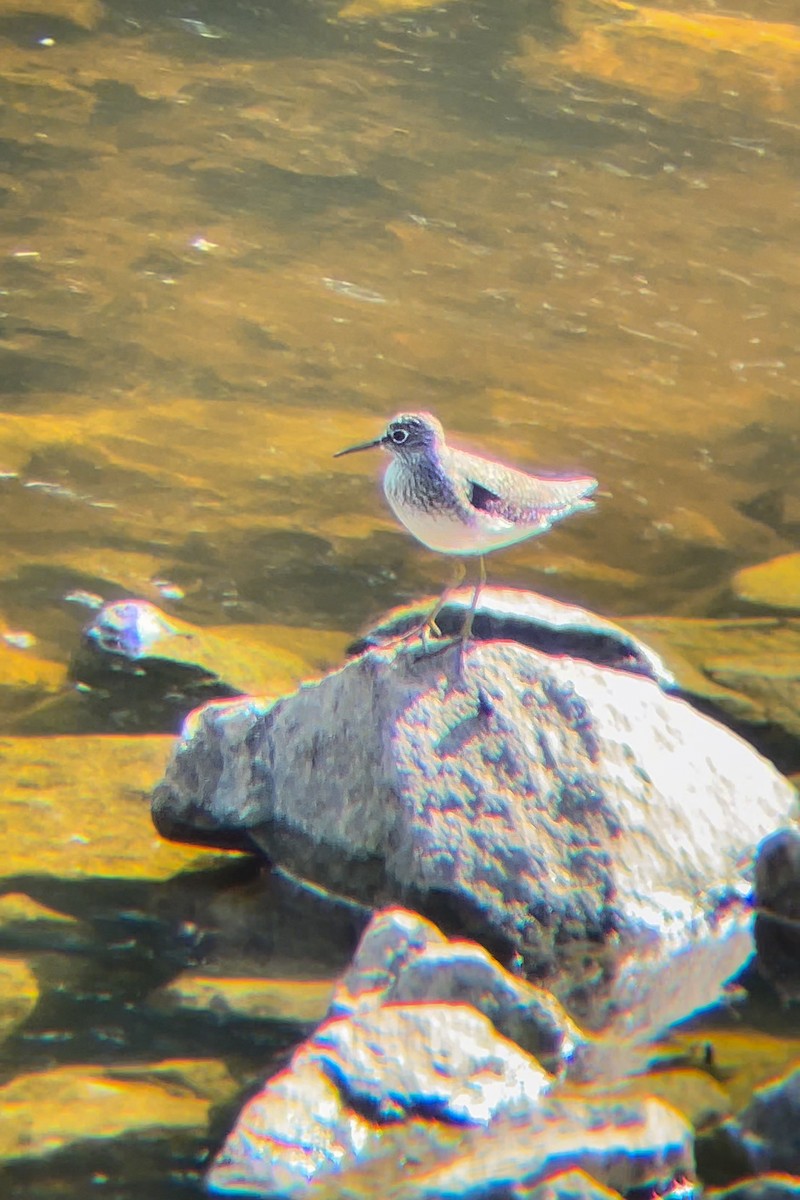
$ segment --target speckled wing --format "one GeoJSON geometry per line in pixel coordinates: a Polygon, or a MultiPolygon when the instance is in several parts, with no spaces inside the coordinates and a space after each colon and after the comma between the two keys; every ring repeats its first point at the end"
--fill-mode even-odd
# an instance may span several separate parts
{"type": "Polygon", "coordinates": [[[545,530],[558,521],[574,513],[594,508],[594,503],[590,497],[599,484],[590,476],[541,477],[528,474],[489,460],[470,455],[462,458],[463,477],[467,492],[467,500],[474,510],[500,522],[506,522],[511,526],[545,530]]]}

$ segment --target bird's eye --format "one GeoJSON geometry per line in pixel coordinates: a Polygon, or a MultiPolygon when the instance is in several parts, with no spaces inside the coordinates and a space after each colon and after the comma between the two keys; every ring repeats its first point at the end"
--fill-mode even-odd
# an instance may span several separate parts
{"type": "Polygon", "coordinates": [[[393,443],[397,445],[402,445],[407,441],[409,436],[408,431],[402,428],[396,428],[391,431],[390,437],[393,443]]]}

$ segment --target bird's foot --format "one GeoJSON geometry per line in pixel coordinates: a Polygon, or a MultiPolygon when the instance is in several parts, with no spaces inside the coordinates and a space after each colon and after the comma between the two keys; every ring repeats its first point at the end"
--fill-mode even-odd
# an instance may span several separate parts
{"type": "Polygon", "coordinates": [[[460,640],[459,636],[451,637],[447,637],[440,635],[433,641],[429,640],[423,633],[422,640],[422,644],[420,652],[415,655],[416,660],[429,657],[439,654],[457,644],[460,640]]]}
{"type": "Polygon", "coordinates": [[[401,633],[396,634],[380,644],[384,646],[398,646],[419,639],[426,649],[432,636],[436,642],[442,638],[441,630],[434,620],[427,618],[419,622],[414,623],[410,628],[401,633]]]}

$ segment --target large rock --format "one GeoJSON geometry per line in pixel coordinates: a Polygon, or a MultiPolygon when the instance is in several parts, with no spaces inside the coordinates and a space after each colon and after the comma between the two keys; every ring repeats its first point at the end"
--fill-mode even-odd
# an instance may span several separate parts
{"type": "Polygon", "coordinates": [[[422,657],[411,646],[375,650],[272,705],[251,699],[207,705],[191,717],[152,803],[156,826],[169,837],[259,845],[274,862],[315,883],[371,905],[400,901],[482,941],[570,1000],[574,1011],[593,1026],[604,1022],[609,1001],[631,955],[654,965],[710,935],[719,909],[749,885],[746,866],[761,838],[790,821],[796,803],[794,789],[746,743],[648,680],[571,658],[496,642],[469,646],[463,686],[458,681],[457,648],[422,657]]]}

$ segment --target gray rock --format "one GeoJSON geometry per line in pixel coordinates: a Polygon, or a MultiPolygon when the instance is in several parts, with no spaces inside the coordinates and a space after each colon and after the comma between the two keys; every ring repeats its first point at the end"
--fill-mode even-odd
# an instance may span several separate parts
{"type": "Polygon", "coordinates": [[[733,1127],[754,1172],[781,1171],[800,1176],[800,1061],[783,1076],[756,1090],[749,1104],[733,1127]]]}
{"type": "MultiPolygon", "coordinates": [[[[675,685],[674,677],[660,656],[634,634],[610,620],[584,608],[526,590],[485,585],[481,590],[471,633],[477,641],[508,640],[548,653],[565,654],[591,662],[651,678],[670,691],[675,685]]],[[[416,628],[430,605],[398,607],[349,648],[353,655],[384,644],[416,628]]],[[[460,634],[473,594],[473,588],[461,588],[450,591],[435,620],[444,638],[460,634]]]]}
{"type": "Polygon", "coordinates": [[[800,1000],[800,829],[784,828],[771,835],[761,845],[756,865],[755,896],[758,914],[755,926],[755,934],[759,969],[773,984],[783,1001],[800,1000]]]}
{"type": "MultiPolygon", "coordinates": [[[[718,913],[735,909],[749,877],[748,863],[760,839],[788,822],[796,804],[794,789],[745,742],[642,677],[505,643],[470,644],[466,658],[466,684],[458,686],[456,648],[421,657],[410,648],[374,650],[272,705],[246,700],[211,704],[194,714],[153,799],[153,820],[165,836],[258,844],[271,859],[301,877],[371,906],[399,901],[521,963],[527,973],[570,999],[572,1012],[595,1027],[605,1022],[615,986],[631,956],[654,966],[715,933],[718,913]]],[[[733,972],[749,952],[744,938],[733,972]]]]}
{"type": "Polygon", "coordinates": [[[561,1073],[573,1059],[577,1049],[586,1044],[586,1038],[551,994],[509,974],[481,947],[471,941],[449,940],[431,923],[406,909],[390,908],[375,915],[363,935],[351,964],[335,987],[328,1016],[344,1016],[388,1005],[432,1001],[470,1004],[490,1019],[497,1030],[541,1061],[551,1073],[561,1073]]]}
{"type": "Polygon", "coordinates": [[[212,1191],[282,1197],[304,1192],[311,1180],[324,1196],[326,1179],[336,1196],[347,1190],[347,1169],[391,1161],[392,1197],[495,1196],[512,1194],[497,1190],[499,1180],[534,1182],[554,1168],[582,1167],[610,1186],[632,1186],[693,1169],[691,1128],[674,1110],[656,1100],[606,1103],[551,1097],[551,1079],[533,1060],[497,1033],[487,1019],[466,1006],[454,1004],[390,1004],[377,1010],[328,1021],[295,1054],[290,1065],[248,1102],[210,1170],[207,1182],[212,1191]],[[420,1124],[426,1132],[423,1146],[419,1142],[420,1124]]]}

